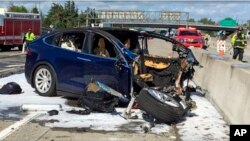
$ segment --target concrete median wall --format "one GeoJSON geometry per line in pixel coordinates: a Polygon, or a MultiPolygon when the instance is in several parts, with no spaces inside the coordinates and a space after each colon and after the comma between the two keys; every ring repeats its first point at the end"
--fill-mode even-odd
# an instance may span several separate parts
{"type": "Polygon", "coordinates": [[[197,58],[204,67],[205,68],[196,68],[196,71],[194,79],[197,84],[201,85],[203,88],[208,90],[208,94],[207,96],[213,103],[222,113],[227,121],[232,124],[250,124],[250,65],[244,64],[239,62],[233,61],[230,59],[225,57],[221,57],[216,55],[210,54],[205,51],[194,49],[194,53],[197,58]]]}

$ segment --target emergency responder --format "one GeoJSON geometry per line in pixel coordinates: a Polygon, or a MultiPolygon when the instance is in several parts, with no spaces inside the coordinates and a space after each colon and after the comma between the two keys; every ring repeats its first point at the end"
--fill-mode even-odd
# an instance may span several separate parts
{"type": "Polygon", "coordinates": [[[204,41],[205,41],[203,48],[203,49],[207,49],[209,46],[209,42],[211,38],[209,34],[206,33],[204,37],[204,41]]]}
{"type": "Polygon", "coordinates": [[[24,35],[23,44],[22,53],[26,52],[25,51],[25,49],[27,45],[28,44],[34,40],[35,40],[36,37],[35,36],[33,32],[31,32],[31,28],[29,28],[27,33],[24,35]]]}
{"type": "Polygon", "coordinates": [[[234,49],[233,51],[234,51],[233,55],[233,59],[236,59],[238,55],[239,55],[239,56],[238,60],[242,62],[246,62],[244,61],[243,60],[244,47],[245,49],[247,46],[247,42],[246,37],[243,32],[243,27],[239,26],[241,27],[238,27],[237,31],[232,37],[231,42],[234,49]]]}

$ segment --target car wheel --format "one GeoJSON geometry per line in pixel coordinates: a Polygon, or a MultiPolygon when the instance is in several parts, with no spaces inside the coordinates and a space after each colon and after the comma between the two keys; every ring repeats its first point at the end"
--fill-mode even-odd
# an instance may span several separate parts
{"type": "Polygon", "coordinates": [[[55,76],[53,72],[50,67],[46,66],[47,65],[42,65],[37,68],[34,74],[33,85],[34,83],[35,88],[39,95],[44,96],[55,96],[56,94],[56,85],[55,76]]]}
{"type": "Polygon", "coordinates": [[[183,107],[181,103],[176,100],[172,97],[165,93],[152,89],[148,88],[144,88],[139,94],[136,99],[139,105],[139,108],[145,111],[149,114],[153,116],[155,118],[166,123],[171,123],[176,122],[182,118],[184,116],[185,112],[185,107],[183,107]]]}

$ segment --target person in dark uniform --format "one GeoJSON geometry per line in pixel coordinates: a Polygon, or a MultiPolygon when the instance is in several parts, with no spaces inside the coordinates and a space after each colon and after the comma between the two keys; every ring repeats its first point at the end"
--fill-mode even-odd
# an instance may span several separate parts
{"type": "Polygon", "coordinates": [[[238,60],[242,62],[246,62],[247,61],[243,61],[243,58],[244,50],[247,46],[247,42],[245,34],[243,33],[243,29],[244,28],[240,27],[236,30],[238,31],[232,36],[231,42],[234,49],[233,52],[233,59],[235,59],[239,56],[238,60]]]}

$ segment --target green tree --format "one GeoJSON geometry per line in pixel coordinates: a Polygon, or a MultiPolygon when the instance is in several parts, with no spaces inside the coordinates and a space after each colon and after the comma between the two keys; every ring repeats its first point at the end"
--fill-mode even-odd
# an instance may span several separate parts
{"type": "Polygon", "coordinates": [[[189,20],[188,18],[188,22],[195,23],[195,22],[194,18],[190,18],[189,20]]]}
{"type": "Polygon", "coordinates": [[[78,20],[79,24],[78,24],[80,27],[85,26],[90,26],[91,23],[100,23],[100,18],[99,20],[96,12],[95,9],[92,9],[88,7],[87,8],[85,11],[81,11],[81,13],[79,15],[78,20]]]}
{"type": "Polygon", "coordinates": [[[26,7],[22,6],[17,6],[13,4],[15,3],[10,3],[10,4],[7,10],[9,12],[17,12],[24,13],[28,13],[28,11],[26,7]]]}
{"type": "Polygon", "coordinates": [[[88,26],[91,23],[98,23],[101,21],[96,18],[98,17],[96,12],[95,9],[88,8],[84,11],[81,11],[79,15],[78,13],[78,9],[75,4],[74,1],[68,1],[64,3],[64,6],[61,6],[63,5],[57,3],[53,3],[49,11],[47,16],[43,18],[43,24],[45,27],[49,27],[50,25],[54,25],[55,28],[61,28],[78,27],[80,26],[81,27],[86,25],[86,21],[88,26]]]}
{"type": "Polygon", "coordinates": [[[75,5],[74,1],[67,1],[64,6],[64,22],[67,28],[68,27],[75,27],[77,26],[78,14],[78,10],[75,6],[75,5]]]}
{"type": "Polygon", "coordinates": [[[81,11],[79,15],[78,16],[78,27],[82,27],[86,25],[86,17],[87,17],[85,12],[81,11]]]}
{"type": "Polygon", "coordinates": [[[31,13],[39,13],[38,8],[37,7],[33,7],[31,11],[31,13]]]}
{"type": "Polygon", "coordinates": [[[75,5],[74,1],[69,1],[65,2],[64,6],[61,6],[63,5],[57,3],[53,3],[52,6],[49,11],[47,16],[44,18],[43,23],[45,27],[49,27],[50,25],[54,25],[55,28],[62,28],[77,27],[78,23],[78,10],[75,5]]]}
{"type": "Polygon", "coordinates": [[[53,3],[49,11],[47,16],[44,19],[43,24],[45,27],[49,27],[51,24],[54,25],[55,28],[63,28],[67,26],[63,23],[64,19],[63,19],[65,15],[63,6],[57,3],[53,3]]]}
{"type": "MultiPolygon", "coordinates": [[[[197,22],[207,25],[215,25],[216,22],[209,18],[210,19],[206,18],[202,18],[197,22]]],[[[206,34],[206,33],[210,35],[211,36],[215,36],[215,32],[211,31],[203,31],[204,34],[206,34]]]]}
{"type": "Polygon", "coordinates": [[[205,18],[201,18],[198,22],[203,24],[210,25],[215,25],[215,21],[214,21],[211,19],[205,18]]]}
{"type": "Polygon", "coordinates": [[[250,20],[248,20],[242,25],[245,27],[249,30],[250,28],[250,20]]]}
{"type": "Polygon", "coordinates": [[[88,7],[87,8],[84,13],[85,13],[86,17],[88,20],[88,25],[90,25],[92,23],[99,23],[100,21],[100,19],[98,19],[98,16],[95,10],[96,9],[92,9],[88,7]]]}

